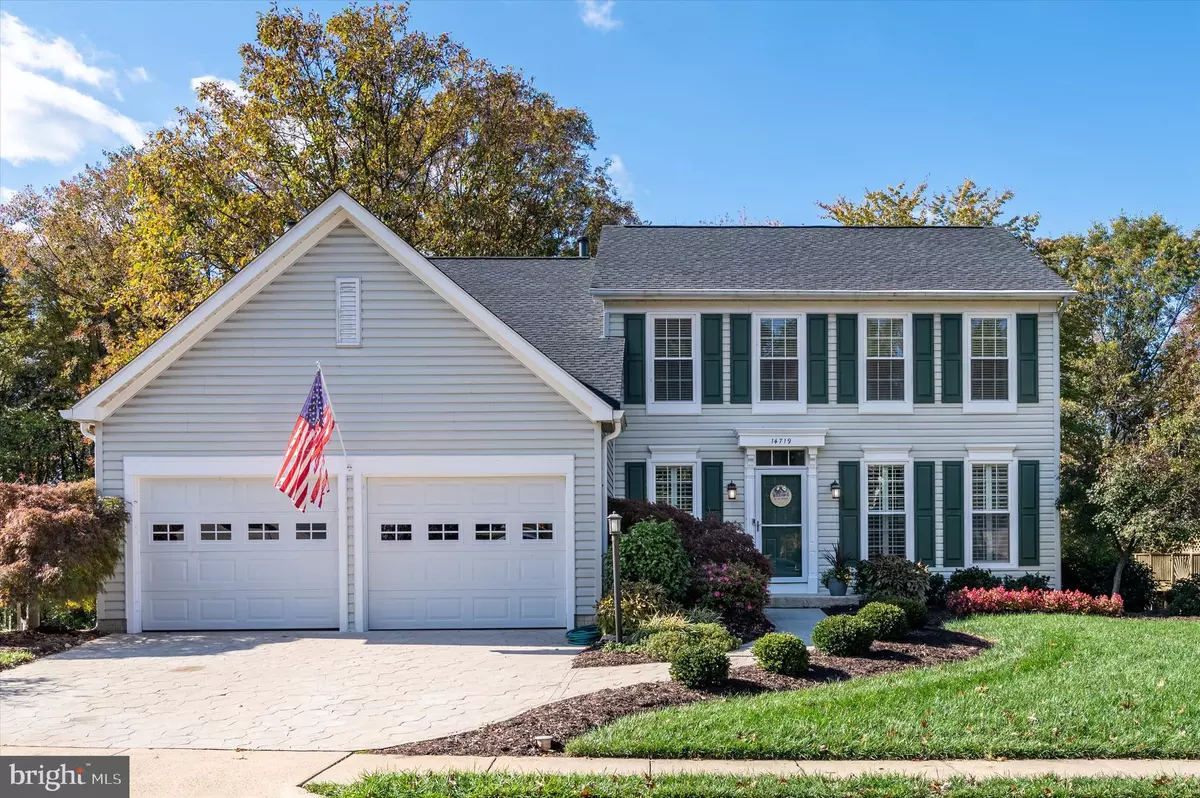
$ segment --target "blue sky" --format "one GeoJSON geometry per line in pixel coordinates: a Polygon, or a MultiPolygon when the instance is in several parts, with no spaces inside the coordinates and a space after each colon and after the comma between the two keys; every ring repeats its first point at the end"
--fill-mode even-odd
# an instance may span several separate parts
{"type": "MultiPolygon", "coordinates": [[[[591,117],[598,137],[597,158],[614,157],[618,181],[644,218],[658,224],[693,223],[746,209],[750,216],[801,224],[821,222],[815,202],[907,179],[941,189],[969,176],[981,184],[1015,190],[1014,212],[1041,211],[1043,235],[1084,229],[1094,219],[1156,211],[1189,229],[1200,222],[1200,3],[908,3],[462,2],[418,2],[412,8],[412,24],[427,31],[450,33],[479,56],[522,69],[562,104],[582,107],[591,117]]],[[[0,187],[46,186],[173,117],[175,106],[194,104],[193,78],[239,76],[238,44],[253,38],[256,14],[266,2],[24,2],[5,0],[0,68],[0,187]]],[[[344,4],[305,1],[301,6],[328,15],[344,4]]]]}

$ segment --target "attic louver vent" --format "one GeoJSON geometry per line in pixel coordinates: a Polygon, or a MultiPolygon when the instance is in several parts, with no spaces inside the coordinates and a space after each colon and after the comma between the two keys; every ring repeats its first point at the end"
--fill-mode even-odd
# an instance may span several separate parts
{"type": "Polygon", "coordinates": [[[336,346],[361,346],[361,284],[359,278],[336,278],[336,346]]]}

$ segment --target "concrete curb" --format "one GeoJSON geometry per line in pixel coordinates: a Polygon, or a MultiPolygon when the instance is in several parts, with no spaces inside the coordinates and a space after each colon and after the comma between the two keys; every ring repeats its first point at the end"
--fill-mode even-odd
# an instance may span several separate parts
{"type": "Polygon", "coordinates": [[[703,774],[746,776],[785,776],[818,775],[843,778],[884,773],[894,773],[931,778],[972,777],[1029,777],[1045,775],[1064,777],[1127,777],[1142,778],[1162,776],[1200,778],[1200,760],[1065,759],[1061,760],[934,760],[930,761],[886,760],[810,761],[780,760],[695,760],[550,757],[502,757],[406,756],[354,754],[338,762],[306,782],[352,783],[368,773],[385,772],[461,772],[629,775],[655,777],[664,775],[703,774]]]}

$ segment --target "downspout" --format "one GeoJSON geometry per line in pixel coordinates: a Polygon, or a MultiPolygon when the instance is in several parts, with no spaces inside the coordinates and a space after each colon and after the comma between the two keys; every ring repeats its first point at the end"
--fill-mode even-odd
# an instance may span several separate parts
{"type": "Polygon", "coordinates": [[[80,421],[79,426],[80,432],[83,437],[93,443],[93,459],[94,463],[93,472],[93,476],[96,483],[96,492],[98,496],[102,495],[99,475],[102,467],[101,458],[101,447],[99,422],[89,421],[80,421]]]}
{"type": "Polygon", "coordinates": [[[623,431],[625,423],[625,414],[623,410],[614,410],[614,427],[612,432],[602,437],[600,449],[601,453],[601,471],[604,487],[600,511],[601,529],[601,554],[607,550],[606,518],[607,514],[607,501],[609,490],[607,465],[608,453],[608,444],[619,436],[623,431]]]}

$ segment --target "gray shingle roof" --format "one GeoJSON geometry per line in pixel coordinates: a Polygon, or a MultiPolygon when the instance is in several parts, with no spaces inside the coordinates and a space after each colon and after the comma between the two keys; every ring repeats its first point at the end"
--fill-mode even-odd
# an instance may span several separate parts
{"type": "Polygon", "coordinates": [[[623,339],[603,338],[603,306],[588,293],[596,260],[579,258],[503,258],[429,258],[432,263],[536,348],[615,407],[622,394],[623,339]]]}
{"type": "Polygon", "coordinates": [[[820,292],[839,291],[1045,291],[1069,293],[1069,286],[1013,236],[1000,227],[859,227],[605,226],[602,231],[593,288],[604,290],[715,290],[820,292]]]}

